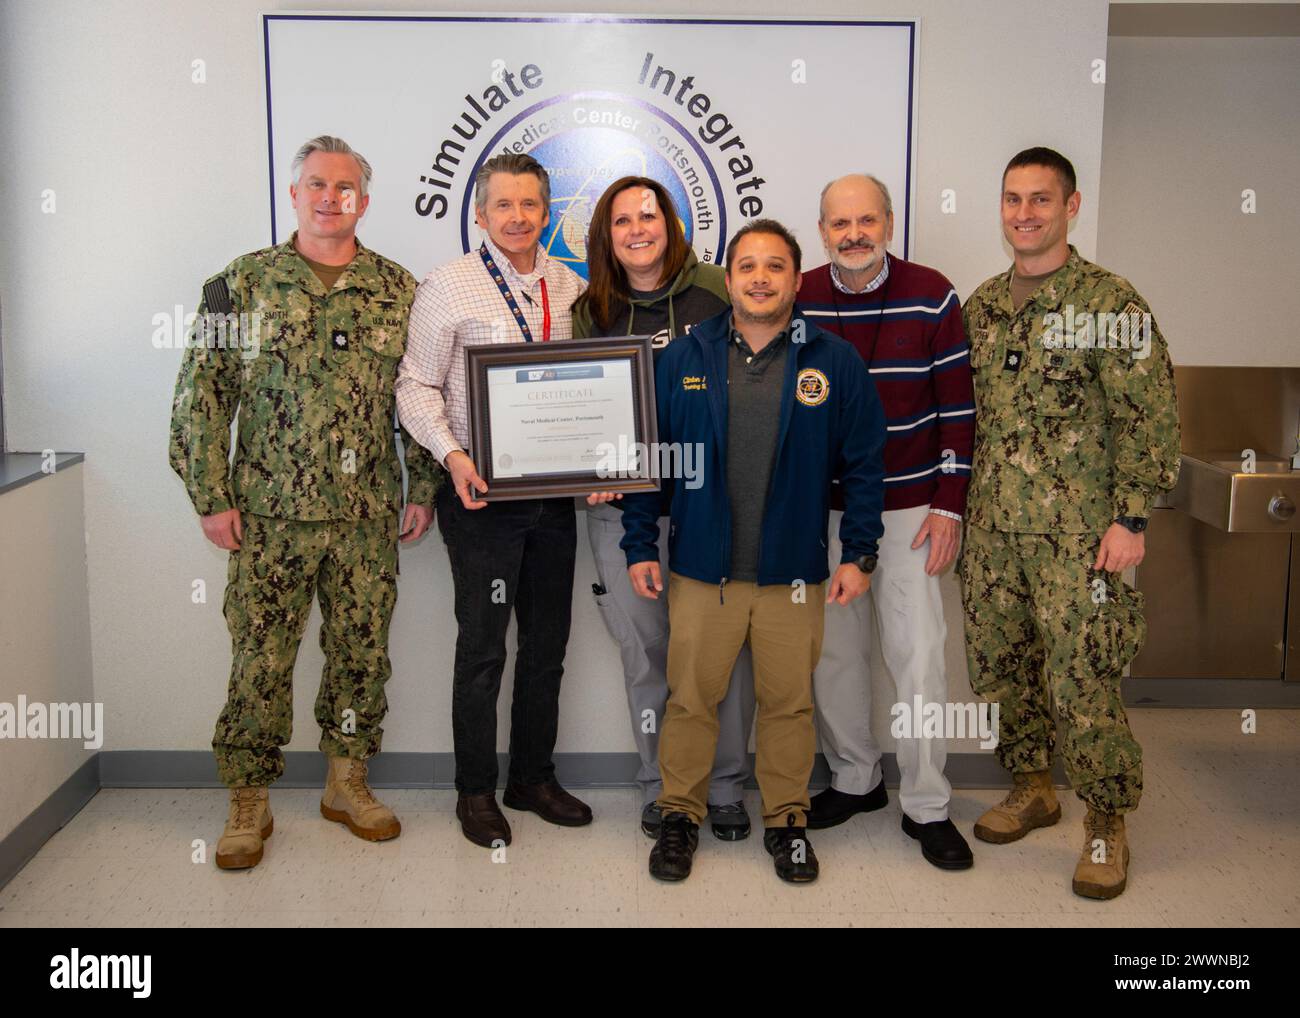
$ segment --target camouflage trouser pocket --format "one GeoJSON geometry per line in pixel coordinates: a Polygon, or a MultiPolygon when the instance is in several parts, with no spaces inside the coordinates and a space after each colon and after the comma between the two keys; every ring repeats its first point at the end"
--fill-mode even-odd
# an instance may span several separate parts
{"type": "MultiPolygon", "coordinates": [[[[233,637],[242,627],[242,606],[239,587],[241,551],[235,550],[228,553],[227,581],[223,598],[223,614],[233,637]]],[[[243,540],[249,539],[246,527],[243,540]]]]}
{"type": "Polygon", "coordinates": [[[1111,599],[1104,608],[1106,619],[1106,642],[1111,666],[1117,674],[1131,663],[1144,645],[1147,633],[1147,625],[1142,611],[1144,600],[1142,593],[1122,585],[1122,595],[1111,599]]]}

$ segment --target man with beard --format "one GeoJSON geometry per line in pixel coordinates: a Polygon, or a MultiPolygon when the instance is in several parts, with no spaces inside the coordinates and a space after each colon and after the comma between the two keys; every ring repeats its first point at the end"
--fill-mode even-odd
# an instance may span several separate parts
{"type": "MultiPolygon", "coordinates": [[[[808,784],[815,751],[811,676],[821,650],[824,603],[847,604],[868,589],[881,533],[883,414],[862,360],[848,344],[792,313],[800,276],[800,247],[786,228],[772,220],[757,220],[740,230],[727,250],[726,284],[732,307],[671,342],[655,367],[659,438],[668,449],[694,444],[702,470],[698,478],[671,480],[668,679],[670,694],[660,739],[662,827],[650,859],[650,873],[662,880],[688,877],[702,822],[719,729],[717,712],[742,645],[748,639],[752,652],[757,710],[757,779],[763,796],[764,844],[781,879],[795,883],[816,880],[819,865],[807,838],[808,784]],[[827,589],[826,526],[830,480],[840,477],[846,506],[840,525],[841,559],[827,589]]],[[[654,599],[663,588],[657,543],[660,492],[626,497],[623,546],[634,591],[654,599]]]]}
{"type": "MultiPolygon", "coordinates": [[[[813,680],[818,728],[832,777],[830,787],[813,797],[809,828],[828,828],[887,804],[879,749],[871,731],[870,614],[874,614],[881,653],[896,686],[898,703],[942,703],[948,700],[943,648],[946,636],[939,576],[956,557],[970,473],[974,412],[972,376],[959,302],[950,281],[936,271],[886,253],[895,225],[888,188],[875,177],[853,174],[827,184],[821,195],[819,229],[830,263],[804,275],[798,305],[810,319],[852,343],[868,367],[886,416],[884,531],[875,586],[868,598],[827,609],[824,650],[813,680]]],[[[900,737],[896,743],[903,831],[919,842],[924,859],[942,869],[966,869],[973,864],[969,846],[947,816],[951,787],[944,775],[946,748],[942,732],[938,737],[900,737]]],[[[843,503],[837,484],[832,491],[832,534],[843,503]]],[[[831,561],[841,553],[832,538],[831,561]]]]}

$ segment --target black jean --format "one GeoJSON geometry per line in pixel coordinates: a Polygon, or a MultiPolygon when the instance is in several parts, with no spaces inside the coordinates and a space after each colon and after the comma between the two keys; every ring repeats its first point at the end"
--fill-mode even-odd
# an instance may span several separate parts
{"type": "Polygon", "coordinates": [[[576,512],[572,498],[496,502],[478,510],[466,510],[455,493],[443,492],[438,501],[438,519],[451,564],[458,631],[454,669],[452,715],[457,791],[465,795],[495,791],[498,775],[496,748],[498,696],[506,659],[506,637],[512,607],[518,622],[508,779],[522,784],[537,784],[554,779],[553,751],[557,734],[559,693],[570,626],[576,545],[576,512]]]}

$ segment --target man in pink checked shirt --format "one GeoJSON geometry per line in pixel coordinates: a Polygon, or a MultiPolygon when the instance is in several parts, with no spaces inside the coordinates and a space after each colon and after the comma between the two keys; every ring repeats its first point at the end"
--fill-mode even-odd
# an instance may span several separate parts
{"type": "Polygon", "coordinates": [[[549,219],[550,184],[546,170],[528,154],[503,154],[488,159],[476,174],[475,219],[486,236],[478,248],[431,271],[416,291],[406,353],[399,366],[396,388],[399,417],[410,432],[450,473],[454,489],[438,501],[438,519],[452,566],[458,634],[454,666],[452,714],[459,818],[466,838],[487,848],[511,843],[511,828],[497,804],[496,707],[506,656],[506,633],[513,608],[518,624],[508,775],[503,801],[507,807],[535,812],[546,821],[567,827],[591,823],[591,809],[558,785],[552,756],[557,733],[559,692],[570,625],[576,542],[575,506],[571,497],[487,503],[476,496],[488,489],[468,453],[467,390],[464,347],[479,344],[571,339],[571,306],[586,286],[582,279],[538,246],[549,219]]]}

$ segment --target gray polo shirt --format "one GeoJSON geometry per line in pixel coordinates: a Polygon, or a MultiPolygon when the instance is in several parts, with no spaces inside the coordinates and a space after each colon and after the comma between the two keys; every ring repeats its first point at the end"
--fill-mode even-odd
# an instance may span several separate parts
{"type": "Polygon", "coordinates": [[[788,330],[784,330],[756,355],[736,330],[733,321],[729,324],[728,385],[727,487],[731,508],[731,558],[729,579],[744,582],[757,582],[762,523],[768,489],[775,462],[786,362],[789,352],[788,330]]]}

